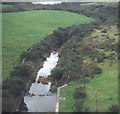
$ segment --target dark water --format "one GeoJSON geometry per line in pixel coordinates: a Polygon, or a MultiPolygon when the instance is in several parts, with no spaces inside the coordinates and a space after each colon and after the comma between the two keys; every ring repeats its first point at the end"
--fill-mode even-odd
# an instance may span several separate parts
{"type": "Polygon", "coordinates": [[[57,99],[56,93],[51,93],[49,90],[51,85],[50,81],[48,84],[37,83],[39,76],[41,76],[48,77],[46,76],[50,75],[50,71],[57,65],[58,59],[58,53],[52,52],[54,53],[51,53],[50,57],[47,58],[45,62],[44,60],[43,68],[41,68],[38,72],[37,76],[36,77],[36,82],[31,85],[29,92],[25,97],[24,95],[24,103],[25,103],[28,110],[28,112],[54,112],[55,110],[56,103],[57,99]]]}

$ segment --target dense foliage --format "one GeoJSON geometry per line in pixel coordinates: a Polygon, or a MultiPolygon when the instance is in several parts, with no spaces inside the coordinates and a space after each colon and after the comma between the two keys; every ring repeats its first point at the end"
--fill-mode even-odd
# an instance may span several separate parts
{"type": "Polygon", "coordinates": [[[3,108],[3,112],[6,111],[4,112],[8,111],[6,112],[17,111],[15,110],[16,104],[17,103],[18,103],[16,99],[17,97],[18,99],[18,96],[22,95],[22,93],[26,91],[26,85],[24,81],[20,78],[16,76],[17,77],[12,77],[3,82],[2,89],[3,89],[2,94],[2,98],[3,96],[2,101],[3,101],[2,104],[3,108]]]}
{"type": "Polygon", "coordinates": [[[95,74],[98,74],[102,72],[102,70],[98,67],[96,63],[98,62],[102,62],[105,55],[104,54],[104,53],[98,51],[91,47],[86,45],[83,41],[84,37],[86,37],[90,35],[93,30],[96,26],[97,25],[91,24],[82,24],[84,25],[76,26],[72,26],[70,30],[69,29],[68,37],[67,35],[65,36],[70,38],[69,39],[66,43],[64,43],[60,49],[59,54],[59,61],[57,67],[53,69],[53,70],[51,73],[51,77],[54,77],[55,80],[56,78],[59,83],[57,84],[63,85],[61,84],[66,83],[73,80],[81,79],[82,82],[88,82],[88,77],[94,77],[95,74]],[[62,71],[61,72],[60,75],[57,75],[58,69],[63,69],[58,72],[62,71]],[[85,59],[88,58],[88,60],[85,59]]]}
{"type": "Polygon", "coordinates": [[[80,85],[80,87],[75,89],[74,96],[75,102],[74,107],[75,105],[75,112],[82,112],[83,108],[84,99],[86,98],[85,87],[81,87],[80,85]]]}
{"type": "Polygon", "coordinates": [[[109,107],[109,111],[112,112],[118,112],[119,110],[118,105],[111,105],[113,106],[109,107]]]}
{"type": "Polygon", "coordinates": [[[85,88],[86,87],[78,87],[80,88],[76,88],[74,95],[74,98],[77,99],[81,99],[86,97],[85,88]]]}

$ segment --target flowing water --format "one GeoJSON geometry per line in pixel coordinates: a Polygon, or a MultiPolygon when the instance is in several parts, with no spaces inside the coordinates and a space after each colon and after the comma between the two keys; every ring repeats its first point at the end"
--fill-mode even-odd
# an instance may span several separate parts
{"type": "Polygon", "coordinates": [[[32,84],[30,88],[29,93],[25,96],[24,97],[24,102],[26,105],[29,113],[30,112],[54,112],[55,110],[56,102],[57,98],[56,93],[52,93],[49,91],[51,84],[51,82],[50,82],[47,84],[38,83],[39,76],[49,77],[47,76],[50,75],[51,70],[57,65],[58,59],[58,53],[52,52],[54,53],[51,53],[50,57],[47,58],[45,62],[44,60],[43,68],[41,68],[38,72],[36,77],[36,81],[33,83],[32,84]]]}

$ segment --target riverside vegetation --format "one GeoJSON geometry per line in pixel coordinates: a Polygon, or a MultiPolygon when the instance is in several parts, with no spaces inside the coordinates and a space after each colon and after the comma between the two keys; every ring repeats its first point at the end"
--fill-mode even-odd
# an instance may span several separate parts
{"type": "MultiPolygon", "coordinates": [[[[109,3],[99,4],[94,4],[88,6],[76,3],[63,3],[59,5],[48,6],[36,5],[33,9],[44,9],[64,10],[77,13],[81,13],[88,16],[95,18],[95,21],[89,24],[74,25],[70,27],[63,28],[59,27],[58,29],[53,31],[53,34],[47,36],[40,42],[35,44],[30,48],[22,53],[20,57],[21,61],[25,60],[23,64],[17,65],[11,73],[9,78],[3,82],[3,111],[15,111],[17,105],[19,101],[18,96],[22,97],[22,93],[25,93],[29,87],[28,84],[29,80],[34,81],[35,73],[42,65],[42,61],[48,56],[51,51],[55,50],[59,50],[59,61],[57,66],[53,70],[50,75],[54,80],[53,86],[59,86],[63,84],[68,83],[68,87],[61,90],[61,96],[66,97],[66,100],[60,103],[60,111],[68,112],[95,111],[118,111],[118,99],[117,92],[118,88],[117,83],[118,77],[117,73],[118,69],[117,64],[117,52],[118,54],[117,48],[118,44],[117,23],[117,5],[107,4],[109,3]],[[41,65],[38,65],[38,60],[41,65]],[[114,96],[110,96],[114,94],[114,96]]],[[[24,3],[20,6],[28,5],[29,7],[29,4],[24,3]]],[[[18,3],[13,5],[17,8],[18,3]]],[[[20,9],[16,11],[25,11],[20,9]]]]}

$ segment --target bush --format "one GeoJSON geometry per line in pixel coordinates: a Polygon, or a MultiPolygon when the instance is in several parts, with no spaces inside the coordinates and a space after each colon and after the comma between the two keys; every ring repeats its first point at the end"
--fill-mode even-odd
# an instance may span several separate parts
{"type": "Polygon", "coordinates": [[[81,85],[78,89],[77,87],[74,94],[74,98],[77,99],[81,98],[79,99],[81,99],[86,97],[85,88],[86,87],[81,87],[81,85]]]}
{"type": "Polygon", "coordinates": [[[42,55],[40,51],[39,52],[36,50],[32,51],[30,51],[26,53],[26,59],[29,60],[36,61],[38,59],[40,58],[38,57],[42,58],[42,55]]]}
{"type": "Polygon", "coordinates": [[[32,76],[31,75],[32,71],[33,73],[33,68],[29,65],[22,65],[19,70],[21,75],[21,76],[26,77],[32,76]]]}
{"type": "Polygon", "coordinates": [[[28,52],[23,51],[25,52],[22,52],[22,53],[20,56],[22,62],[22,59],[26,57],[27,53],[28,52]]]}
{"type": "Polygon", "coordinates": [[[107,33],[107,30],[105,28],[102,32],[101,30],[101,33],[107,33]]]}
{"type": "Polygon", "coordinates": [[[58,80],[60,80],[62,77],[63,73],[63,69],[59,67],[54,68],[51,72],[51,75],[50,76],[55,79],[58,80]]]}
{"type": "Polygon", "coordinates": [[[113,106],[109,107],[109,111],[112,112],[118,112],[119,111],[118,106],[119,105],[111,105],[113,106]]]}
{"type": "Polygon", "coordinates": [[[20,67],[15,67],[13,72],[12,70],[10,73],[10,75],[11,77],[16,76],[18,76],[19,78],[20,74],[20,69],[19,71],[20,67]]]}
{"type": "Polygon", "coordinates": [[[9,98],[3,98],[2,101],[2,112],[15,112],[16,110],[16,103],[14,98],[12,98],[14,97],[9,94],[9,98]]]}
{"type": "Polygon", "coordinates": [[[95,67],[93,73],[98,74],[102,73],[102,69],[98,67],[95,67]]]}
{"type": "MultiPolygon", "coordinates": [[[[15,97],[21,93],[21,91],[25,91],[26,89],[25,88],[25,84],[23,80],[18,77],[11,77],[9,78],[3,82],[2,88],[3,90],[3,95],[5,95],[6,97],[8,92],[14,96],[15,97]]],[[[9,93],[8,95],[9,98],[9,93]]],[[[3,96],[3,97],[4,97],[5,96],[3,96]]]]}
{"type": "Polygon", "coordinates": [[[75,112],[82,112],[83,106],[84,101],[82,100],[78,100],[74,103],[76,104],[74,105],[76,109],[75,108],[75,112]]]}
{"type": "Polygon", "coordinates": [[[104,60],[102,56],[100,57],[101,56],[97,57],[97,59],[98,63],[102,63],[104,60]]]}
{"type": "Polygon", "coordinates": [[[79,26],[80,25],[72,26],[69,32],[69,37],[72,37],[73,35],[80,34],[80,37],[84,37],[89,35],[91,31],[92,30],[90,25],[86,24],[88,25],[84,24],[82,24],[79,26]]]}
{"type": "Polygon", "coordinates": [[[63,32],[62,31],[58,29],[59,30],[55,30],[54,29],[53,34],[55,37],[63,38],[64,36],[63,32]]]}
{"type": "Polygon", "coordinates": [[[3,89],[2,92],[2,96],[5,98],[10,98],[11,97],[10,93],[7,89],[3,89]]]}
{"type": "Polygon", "coordinates": [[[81,51],[82,54],[85,55],[89,55],[92,51],[91,47],[85,46],[84,46],[81,51]]]}
{"type": "Polygon", "coordinates": [[[64,28],[58,28],[58,29],[53,31],[53,36],[55,37],[53,37],[58,46],[59,47],[69,39],[72,37],[68,37],[68,28],[62,29],[64,28]]]}
{"type": "Polygon", "coordinates": [[[25,84],[23,80],[17,77],[9,77],[8,79],[3,82],[2,89],[2,99],[3,97],[2,102],[2,111],[5,112],[11,112],[16,111],[16,105],[17,107],[16,99],[20,94],[21,96],[21,92],[24,91],[25,91],[25,84]]]}

